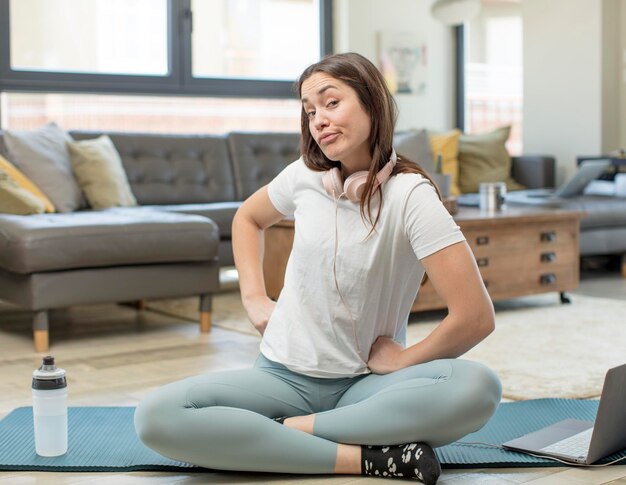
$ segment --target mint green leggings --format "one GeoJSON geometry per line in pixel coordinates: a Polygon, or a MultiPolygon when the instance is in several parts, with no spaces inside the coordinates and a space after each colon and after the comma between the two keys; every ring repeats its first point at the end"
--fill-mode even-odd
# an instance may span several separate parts
{"type": "Polygon", "coordinates": [[[495,374],[482,364],[459,359],[439,360],[402,369],[387,375],[370,374],[351,378],[326,379],[309,377],[291,371],[281,364],[270,361],[261,354],[252,369],[219,372],[188,378],[165,386],[149,394],[138,406],[134,420],[138,436],[148,447],[169,458],[213,469],[228,470],[320,474],[334,473],[337,443],[378,445],[425,442],[434,447],[445,445],[481,428],[494,413],[501,398],[501,385],[495,374]],[[316,413],[313,435],[289,428],[270,419],[274,417],[306,415],[316,413]]]}

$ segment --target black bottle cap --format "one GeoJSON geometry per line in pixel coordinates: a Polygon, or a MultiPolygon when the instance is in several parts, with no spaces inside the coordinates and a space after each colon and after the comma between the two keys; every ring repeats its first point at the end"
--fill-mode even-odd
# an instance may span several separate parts
{"type": "Polygon", "coordinates": [[[66,388],[67,386],[67,382],[65,377],[59,377],[61,378],[49,379],[41,379],[33,378],[32,383],[32,389],[41,390],[52,390],[66,388]]]}
{"type": "Polygon", "coordinates": [[[56,367],[54,357],[50,356],[43,357],[42,365],[37,369],[33,373],[32,388],[39,390],[48,390],[59,389],[67,387],[67,383],[65,375],[65,370],[56,367]]]}

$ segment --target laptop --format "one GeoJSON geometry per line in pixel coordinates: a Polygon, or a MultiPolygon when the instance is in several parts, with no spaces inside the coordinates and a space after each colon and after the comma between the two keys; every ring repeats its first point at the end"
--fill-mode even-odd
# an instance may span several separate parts
{"type": "Polygon", "coordinates": [[[533,189],[510,192],[507,196],[507,201],[526,204],[543,204],[548,203],[557,199],[566,199],[582,195],[585,188],[590,182],[598,178],[611,164],[611,159],[600,159],[598,160],[588,160],[583,162],[579,165],[578,170],[556,189],[533,189]]]}
{"type": "Polygon", "coordinates": [[[608,370],[606,375],[595,422],[570,419],[562,421],[516,439],[507,442],[502,445],[505,449],[524,452],[549,457],[553,457],[566,462],[589,465],[606,456],[626,448],[626,364],[608,370]]]}

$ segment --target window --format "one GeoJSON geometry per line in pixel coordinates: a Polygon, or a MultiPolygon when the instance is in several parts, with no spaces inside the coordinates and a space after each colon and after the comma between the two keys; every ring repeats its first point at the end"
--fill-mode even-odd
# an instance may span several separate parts
{"type": "Polygon", "coordinates": [[[457,103],[457,109],[461,116],[457,123],[466,133],[483,133],[504,125],[512,125],[511,135],[506,145],[510,153],[516,155],[521,153],[522,147],[523,70],[522,45],[523,38],[521,8],[519,0],[483,0],[480,14],[457,31],[458,38],[457,51],[462,62],[458,69],[462,70],[459,80],[461,91],[457,103]]]}
{"type": "Polygon", "coordinates": [[[24,93],[1,93],[0,98],[0,111],[2,115],[0,126],[17,130],[33,130],[48,122],[54,121],[67,130],[75,129],[114,132],[134,132],[223,134],[232,131],[299,132],[301,104],[293,95],[291,99],[279,99],[154,96],[102,94],[24,93]]]}
{"type": "Polygon", "coordinates": [[[320,48],[319,9],[315,2],[303,0],[192,0],[192,10],[194,14],[194,23],[192,35],[192,77],[205,78],[247,78],[293,80],[309,65],[320,59],[320,48]]]}
{"type": "Polygon", "coordinates": [[[91,73],[167,76],[168,72],[167,31],[167,0],[80,0],[11,0],[10,5],[10,61],[12,70],[23,71],[91,73]]]}
{"type": "Polygon", "coordinates": [[[292,98],[292,82],[306,66],[331,51],[331,0],[0,0],[0,91],[45,91],[204,95],[265,98],[292,98]]]}

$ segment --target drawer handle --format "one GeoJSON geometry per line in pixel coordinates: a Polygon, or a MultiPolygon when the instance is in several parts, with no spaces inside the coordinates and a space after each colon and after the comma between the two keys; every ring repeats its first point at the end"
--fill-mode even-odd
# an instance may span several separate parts
{"type": "Polygon", "coordinates": [[[479,245],[484,245],[489,244],[489,237],[487,236],[481,236],[476,238],[476,244],[479,245]]]}
{"type": "Polygon", "coordinates": [[[487,267],[489,264],[489,259],[487,258],[479,258],[478,260],[477,258],[477,263],[478,267],[487,267]]]}
{"type": "Polygon", "coordinates": [[[546,232],[542,232],[540,236],[541,243],[542,242],[552,242],[556,240],[556,232],[554,231],[548,231],[546,232]]]}
{"type": "Polygon", "coordinates": [[[540,276],[540,284],[543,285],[551,285],[555,284],[557,279],[555,274],[551,273],[547,273],[549,274],[544,274],[540,276]]]}
{"type": "Polygon", "coordinates": [[[545,252],[547,253],[542,253],[540,258],[541,262],[552,262],[556,260],[556,253],[554,252],[545,252]]]}

